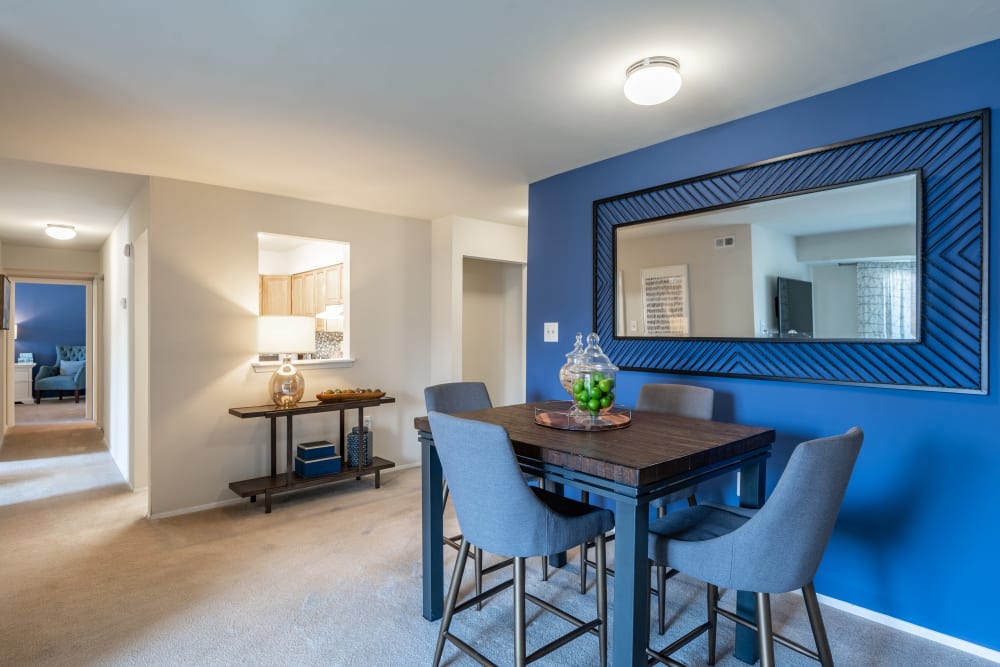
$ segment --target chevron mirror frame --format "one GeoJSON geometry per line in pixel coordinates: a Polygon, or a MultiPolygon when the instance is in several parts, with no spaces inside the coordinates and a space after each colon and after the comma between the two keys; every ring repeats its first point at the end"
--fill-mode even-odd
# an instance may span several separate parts
{"type": "Polygon", "coordinates": [[[869,386],[982,394],[987,393],[988,183],[989,109],[985,109],[657,187],[594,201],[594,330],[600,335],[603,349],[620,369],[869,386]],[[919,172],[922,183],[923,226],[920,230],[918,256],[920,286],[918,335],[915,341],[828,341],[761,338],[641,338],[616,336],[616,227],[907,173],[919,172]]]}

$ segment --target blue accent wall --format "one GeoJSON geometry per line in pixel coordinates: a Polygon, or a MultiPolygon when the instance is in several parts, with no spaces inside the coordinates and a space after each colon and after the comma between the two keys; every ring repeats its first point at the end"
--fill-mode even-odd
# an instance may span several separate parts
{"type": "MultiPolygon", "coordinates": [[[[803,440],[842,432],[854,424],[863,427],[867,435],[837,524],[816,579],[818,593],[1000,651],[1000,638],[991,609],[1000,595],[996,564],[1000,547],[1000,502],[995,490],[1000,483],[1000,403],[994,390],[988,396],[622,371],[619,376],[618,401],[633,405],[640,386],[648,382],[687,382],[717,390],[717,419],[774,427],[779,435],[768,469],[768,486],[772,489],[794,445],[803,440]]],[[[557,375],[577,331],[590,332],[593,325],[593,200],[987,107],[1000,119],[1000,41],[995,41],[825,94],[819,95],[532,183],[529,193],[527,399],[563,398],[557,375]],[[560,322],[560,343],[542,343],[543,322],[560,322]]],[[[659,107],[634,109],[637,123],[671,123],[669,102],[659,107]]],[[[728,479],[699,492],[700,497],[735,501],[735,481],[728,479]]],[[[989,375],[995,383],[1000,354],[994,333],[989,340],[989,375]]],[[[995,312],[1000,271],[993,270],[988,306],[995,312]]],[[[1000,233],[989,235],[990,255],[1000,259],[1000,233]]],[[[1000,191],[996,169],[989,180],[992,192],[1000,191]]],[[[992,133],[990,155],[995,154],[998,133],[992,133]]]]}
{"type": "Polygon", "coordinates": [[[71,285],[16,282],[15,287],[15,307],[14,320],[18,325],[18,337],[15,343],[15,361],[19,353],[32,352],[36,365],[33,370],[36,375],[41,365],[52,365],[55,361],[55,345],[86,345],[86,288],[82,285],[71,285]]]}

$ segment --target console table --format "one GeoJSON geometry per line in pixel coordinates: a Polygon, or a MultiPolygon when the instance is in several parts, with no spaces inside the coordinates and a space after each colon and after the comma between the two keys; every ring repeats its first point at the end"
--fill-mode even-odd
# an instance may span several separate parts
{"type": "Polygon", "coordinates": [[[394,467],[396,463],[372,455],[370,465],[363,465],[364,437],[360,436],[357,466],[347,467],[345,423],[344,411],[357,409],[359,426],[364,424],[364,409],[395,402],[395,398],[384,396],[376,399],[350,400],[331,402],[302,402],[291,408],[279,408],[273,405],[231,408],[228,413],[242,419],[262,417],[270,420],[270,475],[231,483],[228,487],[241,497],[250,497],[250,502],[255,502],[257,495],[263,494],[265,499],[265,513],[271,513],[271,498],[273,494],[337,482],[374,474],[376,488],[380,488],[380,471],[394,467]],[[342,472],[308,477],[302,477],[294,472],[293,416],[340,411],[340,431],[339,452],[342,462],[342,472]],[[286,471],[280,474],[276,473],[277,459],[277,422],[282,416],[285,420],[286,452],[286,471]]]}

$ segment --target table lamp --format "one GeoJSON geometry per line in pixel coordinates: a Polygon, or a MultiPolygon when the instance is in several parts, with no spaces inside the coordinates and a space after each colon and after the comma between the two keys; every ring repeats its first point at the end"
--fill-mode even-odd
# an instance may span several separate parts
{"type": "Polygon", "coordinates": [[[300,316],[261,316],[258,320],[258,350],[263,354],[278,354],[282,363],[271,377],[269,384],[269,390],[273,401],[278,407],[287,408],[295,406],[303,396],[305,385],[303,376],[292,363],[292,354],[315,352],[315,321],[312,317],[300,316]]]}

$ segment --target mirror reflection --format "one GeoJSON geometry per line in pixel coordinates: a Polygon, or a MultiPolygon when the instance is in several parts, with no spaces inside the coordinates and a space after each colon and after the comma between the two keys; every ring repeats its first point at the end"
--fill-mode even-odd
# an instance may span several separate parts
{"type": "Polygon", "coordinates": [[[761,338],[847,340],[916,340],[918,333],[920,183],[917,172],[700,213],[616,227],[616,335],[626,337],[761,338]]]}

